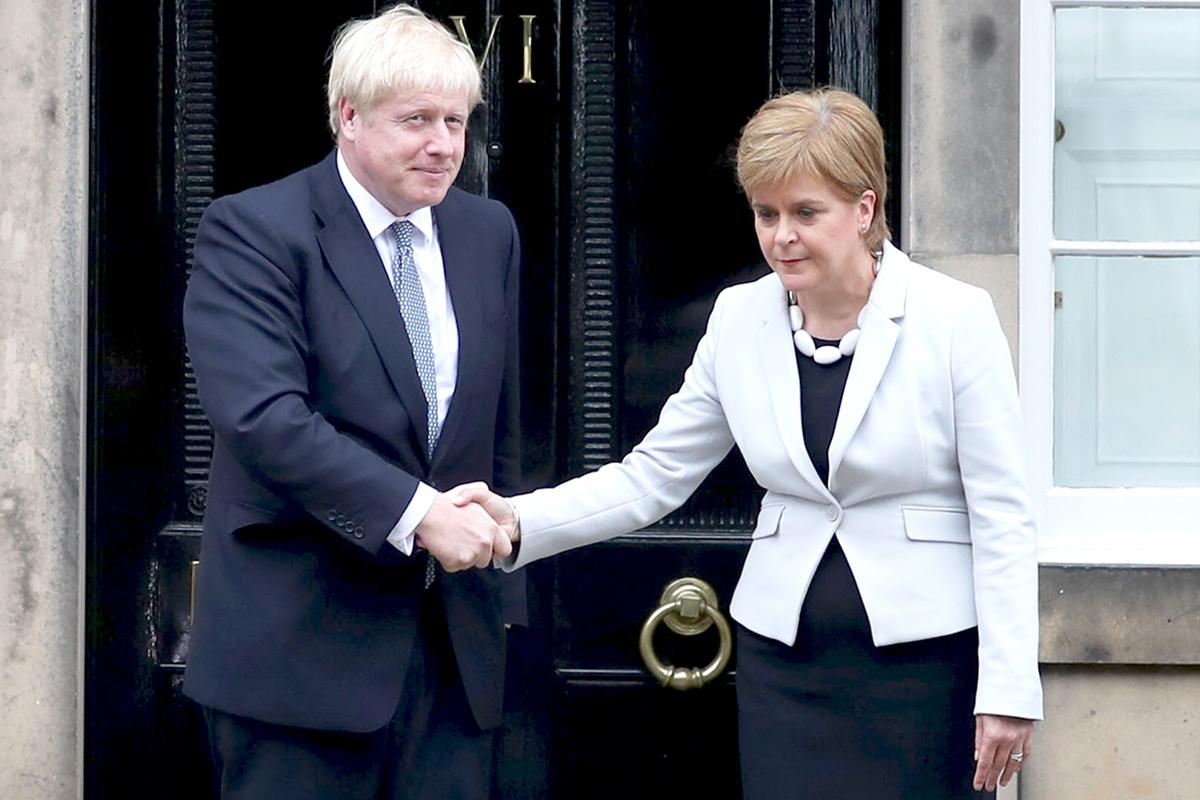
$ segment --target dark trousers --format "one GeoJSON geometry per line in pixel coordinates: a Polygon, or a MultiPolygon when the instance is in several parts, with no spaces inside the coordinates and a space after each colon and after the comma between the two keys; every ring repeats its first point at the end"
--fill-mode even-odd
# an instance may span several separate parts
{"type": "Polygon", "coordinates": [[[436,585],[423,598],[420,627],[399,706],[390,723],[378,731],[363,734],[335,731],[319,731],[275,725],[205,708],[210,741],[223,800],[482,800],[490,795],[493,732],[479,730],[465,696],[448,635],[439,589],[436,585]]]}

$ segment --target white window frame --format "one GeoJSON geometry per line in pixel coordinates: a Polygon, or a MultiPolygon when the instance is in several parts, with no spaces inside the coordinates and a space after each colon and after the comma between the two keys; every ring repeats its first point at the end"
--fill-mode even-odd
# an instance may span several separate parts
{"type": "Polygon", "coordinates": [[[1039,526],[1039,558],[1043,563],[1200,565],[1200,488],[1066,488],[1053,485],[1054,387],[1054,257],[1119,255],[1200,256],[1200,242],[1151,242],[1143,243],[1060,241],[1053,237],[1053,158],[1055,115],[1055,10],[1079,7],[1200,9],[1200,0],[1021,0],[1020,91],[1020,163],[1019,370],[1032,495],[1039,526]]]}

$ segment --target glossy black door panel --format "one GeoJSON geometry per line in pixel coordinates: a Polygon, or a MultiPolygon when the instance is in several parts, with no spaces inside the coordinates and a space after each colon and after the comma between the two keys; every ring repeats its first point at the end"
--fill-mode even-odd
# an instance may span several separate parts
{"type": "MultiPolygon", "coordinates": [[[[677,388],[719,289],[763,274],[749,213],[732,173],[732,149],[745,119],[773,92],[837,80],[875,101],[898,153],[898,10],[876,0],[763,0],[720,9],[647,0],[429,0],[418,4],[465,34],[484,64],[487,102],[472,115],[460,186],[500,199],[514,211],[522,237],[523,422],[527,484],[533,489],[576,475],[624,455],[654,423],[664,399],[677,388]]],[[[90,338],[86,790],[88,797],[214,797],[199,710],[179,693],[191,622],[190,600],[212,443],[184,351],[179,312],[196,224],[213,197],[271,180],[317,160],[332,146],[323,96],[326,49],[337,24],[383,5],[375,0],[342,0],[299,8],[228,0],[93,1],[92,245],[90,338]]],[[[510,633],[508,714],[497,747],[497,798],[739,797],[733,663],[711,686],[687,693],[661,688],[643,668],[638,633],[668,582],[689,575],[709,582],[727,610],[761,496],[735,451],[684,507],[650,529],[530,567],[532,627],[510,633]]],[[[662,660],[691,667],[708,662],[718,645],[714,630],[688,639],[660,628],[654,640],[662,660]]]]}

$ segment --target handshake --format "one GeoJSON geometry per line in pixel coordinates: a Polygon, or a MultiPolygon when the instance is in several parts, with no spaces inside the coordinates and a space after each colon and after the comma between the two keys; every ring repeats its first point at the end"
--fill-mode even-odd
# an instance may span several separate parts
{"type": "Polygon", "coordinates": [[[512,545],[519,537],[518,521],[513,506],[504,498],[491,491],[484,482],[475,482],[461,485],[438,495],[428,513],[415,529],[415,543],[436,559],[447,572],[489,567],[495,559],[503,559],[512,555],[512,545]]]}

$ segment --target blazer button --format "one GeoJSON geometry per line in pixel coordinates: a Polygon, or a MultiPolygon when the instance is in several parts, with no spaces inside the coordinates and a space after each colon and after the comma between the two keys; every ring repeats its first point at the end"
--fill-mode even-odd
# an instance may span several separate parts
{"type": "Polygon", "coordinates": [[[364,527],[359,526],[354,528],[352,532],[355,538],[360,539],[364,538],[365,534],[364,527]]]}
{"type": "Polygon", "coordinates": [[[832,522],[837,520],[839,515],[838,508],[832,505],[827,508],[826,513],[826,519],[832,522]]]}
{"type": "Polygon", "coordinates": [[[344,527],[346,521],[344,516],[339,514],[335,520],[335,524],[339,527],[344,527]]]}
{"type": "Polygon", "coordinates": [[[331,509],[328,513],[328,520],[332,522],[336,520],[338,515],[336,511],[331,509]]]}

